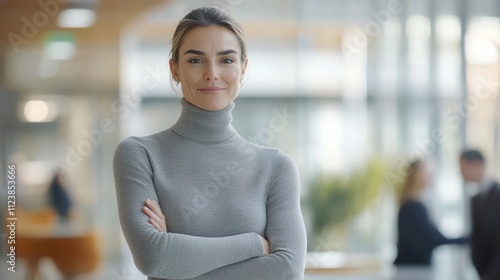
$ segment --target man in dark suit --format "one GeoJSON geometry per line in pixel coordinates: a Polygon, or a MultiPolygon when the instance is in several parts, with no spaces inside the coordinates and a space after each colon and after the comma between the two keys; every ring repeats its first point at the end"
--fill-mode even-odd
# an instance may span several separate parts
{"type": "Polygon", "coordinates": [[[462,176],[465,182],[476,183],[479,187],[479,193],[473,197],[471,202],[472,226],[471,244],[472,260],[475,267],[482,280],[500,280],[500,184],[491,179],[486,176],[486,163],[482,154],[476,150],[465,150],[460,157],[460,167],[462,176]]]}

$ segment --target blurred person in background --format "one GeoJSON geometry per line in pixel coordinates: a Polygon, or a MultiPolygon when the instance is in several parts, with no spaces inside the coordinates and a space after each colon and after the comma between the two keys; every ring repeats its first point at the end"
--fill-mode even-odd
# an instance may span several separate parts
{"type": "Polygon", "coordinates": [[[68,192],[63,184],[62,176],[59,171],[57,171],[53,178],[50,184],[48,191],[49,200],[51,207],[55,210],[58,215],[60,222],[66,222],[69,220],[70,212],[72,205],[72,201],[68,192]]]}
{"type": "Polygon", "coordinates": [[[399,200],[398,225],[397,223],[398,239],[397,246],[398,252],[394,263],[397,267],[397,275],[396,279],[432,279],[432,271],[431,267],[433,250],[440,245],[451,244],[462,244],[467,242],[468,238],[449,239],[442,234],[431,220],[428,215],[426,207],[421,200],[425,192],[432,183],[433,176],[430,162],[425,160],[417,160],[410,163],[407,168],[405,178],[400,193],[399,200]]]}
{"type": "Polygon", "coordinates": [[[121,226],[138,268],[151,279],[288,279],[302,279],[304,274],[306,247],[306,234],[301,212],[298,172],[292,159],[281,151],[256,145],[241,137],[232,126],[232,109],[247,67],[246,46],[240,26],[220,8],[211,7],[194,9],[180,21],[173,35],[170,67],[173,81],[180,87],[183,95],[181,116],[171,128],[146,137],[129,137],[118,145],[114,158],[114,173],[121,226]]]}
{"type": "Polygon", "coordinates": [[[477,150],[466,150],[461,153],[460,160],[460,168],[463,179],[466,183],[472,183],[477,185],[479,193],[472,198],[471,203],[472,232],[471,237],[471,246],[472,260],[475,267],[482,280],[500,280],[500,184],[490,177],[486,175],[486,162],[482,153],[477,150]]]}

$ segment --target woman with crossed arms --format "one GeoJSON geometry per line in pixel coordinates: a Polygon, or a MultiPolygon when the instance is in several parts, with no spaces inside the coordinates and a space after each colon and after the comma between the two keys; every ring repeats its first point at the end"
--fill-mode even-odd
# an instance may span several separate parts
{"type": "Polygon", "coordinates": [[[170,68],[173,81],[182,91],[183,97],[180,101],[182,108],[181,116],[172,127],[150,136],[125,138],[117,147],[114,158],[114,173],[121,226],[137,267],[149,279],[263,279],[284,280],[303,279],[306,249],[306,234],[300,207],[300,196],[298,172],[291,158],[279,150],[255,145],[241,137],[231,125],[231,112],[248,64],[245,41],[241,27],[220,8],[210,7],[193,10],[180,21],[173,35],[170,68]]]}

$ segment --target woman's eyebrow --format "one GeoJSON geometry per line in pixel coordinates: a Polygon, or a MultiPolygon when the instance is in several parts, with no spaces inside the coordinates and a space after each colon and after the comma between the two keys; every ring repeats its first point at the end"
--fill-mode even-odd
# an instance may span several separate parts
{"type": "Polygon", "coordinates": [[[217,55],[225,55],[233,53],[234,53],[238,54],[236,53],[238,52],[233,49],[228,49],[226,50],[225,50],[217,52],[217,55]]]}
{"type": "MultiPolygon", "coordinates": [[[[184,53],[184,55],[189,54],[202,55],[206,55],[206,53],[202,51],[198,50],[190,49],[184,53]]],[[[238,52],[233,49],[226,49],[228,50],[224,50],[217,52],[217,54],[218,56],[225,55],[233,53],[237,53],[238,52]]]]}
{"type": "Polygon", "coordinates": [[[189,54],[201,55],[205,55],[205,52],[198,50],[190,49],[184,53],[184,55],[189,54]]]}

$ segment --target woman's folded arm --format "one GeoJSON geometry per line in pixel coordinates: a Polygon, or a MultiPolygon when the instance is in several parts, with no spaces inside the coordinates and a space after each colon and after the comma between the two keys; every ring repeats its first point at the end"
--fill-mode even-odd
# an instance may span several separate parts
{"type": "Polygon", "coordinates": [[[154,187],[152,169],[146,149],[134,138],[127,138],[118,145],[115,153],[113,165],[120,221],[122,229],[133,256],[136,265],[140,271],[146,275],[159,278],[184,279],[190,279],[216,269],[263,255],[263,247],[258,235],[254,233],[247,233],[223,237],[201,237],[175,233],[161,232],[148,222],[149,218],[141,211],[147,198],[158,200],[154,187]]]}
{"type": "Polygon", "coordinates": [[[267,225],[265,234],[265,238],[269,240],[271,251],[269,255],[252,259],[222,267],[203,275],[199,279],[241,279],[242,276],[246,276],[250,279],[296,280],[303,279],[304,275],[306,250],[306,232],[300,208],[300,191],[298,173],[292,159],[280,152],[278,157],[269,191],[267,203],[267,225]]]}

